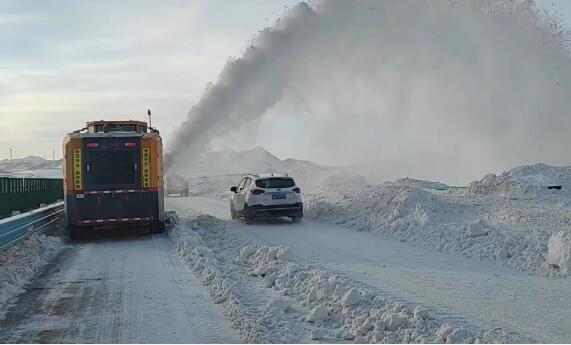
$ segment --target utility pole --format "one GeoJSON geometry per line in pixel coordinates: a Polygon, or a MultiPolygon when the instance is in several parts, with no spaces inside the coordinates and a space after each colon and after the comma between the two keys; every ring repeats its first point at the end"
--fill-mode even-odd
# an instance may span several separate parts
{"type": "Polygon", "coordinates": [[[10,160],[14,159],[13,158],[13,150],[11,147],[9,151],[10,151],[10,160]]]}
{"type": "Polygon", "coordinates": [[[152,127],[151,116],[151,111],[149,108],[147,111],[148,118],[149,116],[149,127],[152,127]]]}
{"type": "Polygon", "coordinates": [[[52,161],[55,161],[55,149],[52,149],[52,161]]]}

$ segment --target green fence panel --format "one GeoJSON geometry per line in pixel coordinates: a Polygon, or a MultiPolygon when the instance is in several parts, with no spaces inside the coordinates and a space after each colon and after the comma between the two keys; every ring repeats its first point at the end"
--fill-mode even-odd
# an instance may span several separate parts
{"type": "Polygon", "coordinates": [[[43,203],[48,204],[63,199],[63,179],[35,178],[0,178],[0,219],[11,215],[13,211],[18,211],[23,212],[37,208],[43,203]]]}

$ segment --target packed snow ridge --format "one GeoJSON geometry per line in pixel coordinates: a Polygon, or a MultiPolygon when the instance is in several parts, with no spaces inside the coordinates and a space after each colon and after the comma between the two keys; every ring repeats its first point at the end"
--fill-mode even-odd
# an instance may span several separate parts
{"type": "Polygon", "coordinates": [[[517,167],[498,176],[494,174],[489,174],[480,180],[472,182],[465,191],[466,195],[471,196],[489,196],[493,195],[504,196],[510,196],[541,193],[551,188],[554,189],[560,187],[566,195],[571,189],[571,167],[557,167],[545,164],[539,163],[537,164],[517,167]]]}
{"type": "Polygon", "coordinates": [[[515,340],[499,330],[484,331],[460,326],[449,318],[445,321],[434,315],[426,308],[420,305],[407,305],[378,294],[337,274],[332,274],[320,268],[309,265],[296,258],[290,247],[256,246],[248,243],[226,228],[226,223],[210,216],[198,215],[188,222],[176,228],[170,233],[179,256],[188,264],[209,290],[215,302],[224,304],[227,316],[246,342],[306,342],[310,340],[329,343],[338,341],[358,343],[458,343],[509,342],[515,340]]]}
{"type": "MultiPolygon", "coordinates": [[[[500,176],[488,175],[481,180],[473,182],[466,190],[428,181],[403,179],[378,185],[368,185],[356,176],[344,174],[330,176],[323,181],[320,188],[313,188],[311,193],[305,193],[306,212],[309,216],[355,230],[376,232],[415,245],[432,248],[442,252],[461,254],[465,256],[493,262],[520,270],[544,274],[558,275],[567,273],[565,259],[558,260],[559,264],[548,260],[549,253],[559,250],[567,253],[567,247],[563,244],[547,246],[551,238],[561,231],[566,234],[570,231],[571,215],[571,167],[554,167],[542,164],[514,168],[500,176]]],[[[561,234],[556,243],[566,243],[561,234]]],[[[561,258],[566,255],[553,253],[561,258]]]]}
{"type": "MultiPolygon", "coordinates": [[[[519,270],[545,275],[566,275],[566,270],[548,260],[550,238],[561,231],[568,232],[571,221],[571,167],[557,167],[544,164],[539,164],[517,167],[498,176],[490,174],[464,188],[450,186],[443,183],[406,178],[380,184],[376,181],[365,178],[355,170],[319,166],[309,162],[294,160],[280,160],[261,148],[251,151],[215,153],[229,162],[233,157],[252,156],[251,163],[262,172],[273,167],[289,172],[303,191],[306,213],[310,217],[340,225],[353,230],[374,232],[415,245],[492,262],[519,270]]],[[[227,201],[230,195],[229,187],[235,185],[243,175],[242,174],[206,176],[190,180],[191,193],[227,201]]],[[[239,170],[245,170],[247,166],[241,166],[239,170]]]]}
{"type": "Polygon", "coordinates": [[[40,234],[36,234],[23,241],[3,251],[0,251],[0,318],[3,318],[10,304],[18,294],[24,291],[23,288],[36,273],[59,252],[61,251],[64,246],[60,238],[40,234]]]}

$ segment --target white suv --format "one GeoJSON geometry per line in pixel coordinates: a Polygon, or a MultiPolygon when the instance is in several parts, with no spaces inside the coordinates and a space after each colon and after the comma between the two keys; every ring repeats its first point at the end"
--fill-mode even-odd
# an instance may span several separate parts
{"type": "Polygon", "coordinates": [[[269,174],[247,175],[242,179],[238,185],[231,188],[232,193],[230,203],[230,210],[232,218],[235,219],[240,216],[244,218],[247,224],[251,224],[254,218],[259,218],[290,217],[294,223],[300,222],[303,215],[303,206],[300,188],[296,186],[295,181],[290,177],[284,174],[270,173],[269,174]]]}

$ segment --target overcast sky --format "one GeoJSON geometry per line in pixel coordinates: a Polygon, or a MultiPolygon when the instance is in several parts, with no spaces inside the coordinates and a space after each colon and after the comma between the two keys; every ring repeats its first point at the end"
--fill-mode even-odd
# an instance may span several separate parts
{"type": "MultiPolygon", "coordinates": [[[[250,0],[234,1],[214,0],[202,1],[180,0],[155,1],[133,0],[66,1],[0,0],[0,118],[2,125],[0,140],[0,159],[8,158],[10,146],[14,151],[14,157],[37,155],[51,158],[53,148],[57,158],[61,157],[61,140],[65,133],[83,127],[86,121],[97,119],[146,119],[146,109],[151,108],[154,114],[153,125],[161,130],[167,144],[174,129],[185,117],[190,107],[196,103],[208,83],[214,81],[229,57],[239,56],[257,31],[271,24],[298,0],[250,0]]],[[[571,1],[542,1],[548,8],[557,10],[567,23],[571,12],[571,1]]]]}
{"type": "Polygon", "coordinates": [[[271,24],[296,2],[286,0],[202,1],[180,0],[154,1],[136,0],[70,1],[0,0],[0,118],[2,125],[0,140],[0,159],[8,158],[10,146],[14,151],[14,157],[40,155],[51,159],[53,148],[61,158],[61,140],[66,133],[83,127],[88,120],[101,119],[146,119],[146,109],[150,107],[154,114],[153,125],[161,130],[167,141],[174,128],[186,115],[189,109],[197,100],[208,83],[215,80],[229,56],[239,56],[257,31],[271,24]]]}

